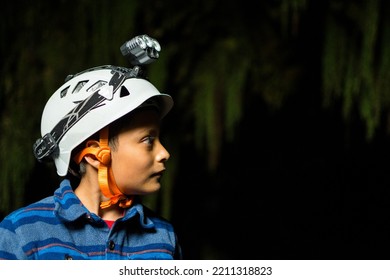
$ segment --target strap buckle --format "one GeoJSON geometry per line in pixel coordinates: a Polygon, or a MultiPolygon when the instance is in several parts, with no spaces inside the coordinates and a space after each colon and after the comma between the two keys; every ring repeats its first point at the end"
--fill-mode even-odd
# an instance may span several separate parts
{"type": "Polygon", "coordinates": [[[51,155],[58,146],[53,136],[49,133],[48,133],[41,138],[37,139],[33,146],[33,151],[36,158],[40,161],[51,155]]]}

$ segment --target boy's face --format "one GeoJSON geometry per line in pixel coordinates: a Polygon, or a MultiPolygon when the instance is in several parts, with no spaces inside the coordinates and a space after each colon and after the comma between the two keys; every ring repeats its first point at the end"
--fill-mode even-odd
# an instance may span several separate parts
{"type": "Polygon", "coordinates": [[[160,129],[158,113],[152,109],[146,109],[134,113],[133,117],[129,126],[118,134],[116,149],[111,149],[111,162],[113,174],[117,185],[124,194],[130,195],[147,194],[157,191],[160,187],[160,180],[165,168],[165,161],[169,159],[170,155],[161,143],[159,137],[160,129]]]}

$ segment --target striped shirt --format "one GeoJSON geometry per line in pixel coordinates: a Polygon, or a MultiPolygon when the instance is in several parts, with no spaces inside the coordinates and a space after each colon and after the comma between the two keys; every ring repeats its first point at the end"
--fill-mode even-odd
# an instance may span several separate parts
{"type": "Polygon", "coordinates": [[[117,260],[126,259],[181,259],[182,257],[176,234],[171,224],[163,218],[159,217],[141,203],[134,201],[134,205],[125,211],[124,216],[116,221],[111,230],[101,218],[87,209],[74,193],[69,181],[65,179],[61,183],[59,188],[55,191],[54,195],[10,213],[0,224],[0,259],[25,259],[29,260],[40,259],[44,260],[65,259],[89,259],[98,260],[113,259],[117,260]]]}

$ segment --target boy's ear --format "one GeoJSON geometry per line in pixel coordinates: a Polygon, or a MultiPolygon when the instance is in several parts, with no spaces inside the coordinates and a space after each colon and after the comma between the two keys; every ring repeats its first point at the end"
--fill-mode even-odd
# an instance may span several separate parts
{"type": "Polygon", "coordinates": [[[85,161],[92,166],[97,169],[99,168],[100,162],[94,155],[88,154],[84,156],[85,161]]]}

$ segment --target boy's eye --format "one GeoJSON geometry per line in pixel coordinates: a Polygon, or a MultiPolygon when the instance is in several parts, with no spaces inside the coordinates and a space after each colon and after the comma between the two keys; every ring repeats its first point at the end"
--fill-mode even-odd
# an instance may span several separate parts
{"type": "Polygon", "coordinates": [[[150,136],[146,136],[144,140],[147,144],[152,145],[156,137],[150,136]]]}

